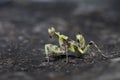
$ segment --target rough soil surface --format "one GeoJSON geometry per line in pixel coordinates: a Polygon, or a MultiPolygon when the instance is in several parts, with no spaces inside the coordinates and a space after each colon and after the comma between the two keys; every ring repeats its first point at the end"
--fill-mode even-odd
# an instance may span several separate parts
{"type": "Polygon", "coordinates": [[[38,80],[42,79],[57,80],[119,80],[120,78],[120,57],[120,31],[119,33],[120,28],[119,19],[114,19],[113,21],[113,17],[109,18],[104,18],[104,16],[99,12],[93,12],[88,14],[76,15],[73,12],[76,5],[72,4],[60,4],[56,5],[50,4],[36,4],[24,6],[11,4],[3,5],[0,8],[0,80],[38,80]],[[48,65],[46,62],[44,52],[44,45],[48,43],[56,44],[57,45],[58,44],[56,39],[50,39],[48,35],[47,30],[50,26],[55,26],[56,29],[62,33],[67,35],[71,37],[69,38],[75,39],[75,35],[79,32],[80,32],[84,35],[86,39],[86,43],[87,43],[91,40],[95,41],[103,52],[103,54],[107,55],[108,57],[107,59],[102,57],[97,50],[93,47],[91,47],[91,48],[87,55],[85,55],[82,57],[78,57],[73,55],[69,57],[70,62],[67,64],[65,64],[65,56],[61,56],[55,57],[48,65]],[[89,54],[94,54],[94,56],[93,56],[89,54]]]}

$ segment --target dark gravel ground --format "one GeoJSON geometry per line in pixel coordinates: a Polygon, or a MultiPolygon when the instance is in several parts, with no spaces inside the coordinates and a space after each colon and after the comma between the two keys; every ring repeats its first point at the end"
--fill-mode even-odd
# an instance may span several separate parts
{"type": "Polygon", "coordinates": [[[42,79],[57,80],[119,80],[120,78],[120,44],[120,28],[119,19],[118,17],[114,19],[114,16],[110,17],[105,17],[102,12],[95,11],[91,12],[88,14],[74,14],[74,9],[75,11],[76,6],[74,3],[64,4],[63,3],[59,4],[49,4],[44,3],[40,4],[24,5],[23,6],[15,4],[10,4],[2,5],[0,8],[0,80],[38,80],[42,79]],[[65,64],[65,60],[64,56],[56,57],[58,59],[56,59],[52,61],[48,64],[46,64],[45,60],[44,49],[44,45],[47,43],[57,44],[57,43],[56,39],[49,39],[48,32],[47,34],[47,29],[52,26],[55,26],[56,29],[62,33],[67,35],[69,36],[73,39],[75,39],[74,35],[80,32],[85,36],[87,42],[91,40],[95,41],[99,46],[105,55],[109,56],[108,59],[102,57],[93,46],[91,49],[88,54],[83,57],[79,57],[71,56],[69,57],[70,61],[68,64],[65,64]],[[95,56],[88,55],[91,53],[96,54],[95,56]]]}

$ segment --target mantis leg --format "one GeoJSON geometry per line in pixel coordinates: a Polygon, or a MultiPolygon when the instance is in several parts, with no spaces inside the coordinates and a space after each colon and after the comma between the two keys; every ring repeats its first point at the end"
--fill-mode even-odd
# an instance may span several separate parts
{"type": "Polygon", "coordinates": [[[66,56],[66,63],[70,62],[69,61],[68,54],[67,46],[65,46],[65,50],[66,56]]]}
{"type": "Polygon", "coordinates": [[[49,61],[49,54],[53,53],[56,54],[64,54],[65,52],[65,51],[60,49],[58,46],[50,44],[46,44],[45,47],[45,52],[48,63],[49,61]]]}
{"type": "Polygon", "coordinates": [[[106,57],[95,43],[94,41],[90,41],[88,45],[82,50],[81,48],[78,48],[78,51],[82,54],[87,53],[91,45],[94,45],[96,47],[94,48],[98,48],[97,49],[101,54],[103,57],[107,58],[107,55],[106,57]]]}
{"type": "Polygon", "coordinates": [[[96,47],[103,57],[107,58],[107,56],[103,54],[101,50],[99,48],[94,41],[90,41],[89,44],[92,44],[96,47]]]}
{"type": "Polygon", "coordinates": [[[96,42],[90,41],[88,45],[86,46],[84,47],[86,48],[81,49],[83,48],[78,47],[78,51],[82,54],[83,54],[87,53],[89,49],[92,44],[97,48],[100,53],[101,51],[97,45],[94,43],[96,42]]]}
{"type": "Polygon", "coordinates": [[[45,52],[47,60],[48,63],[49,61],[49,51],[48,53],[49,49],[49,48],[51,44],[46,44],[45,47],[45,52]]]}
{"type": "Polygon", "coordinates": [[[89,44],[83,49],[80,47],[77,48],[80,53],[83,54],[87,53],[88,49],[89,51],[90,45],[89,44]]]}

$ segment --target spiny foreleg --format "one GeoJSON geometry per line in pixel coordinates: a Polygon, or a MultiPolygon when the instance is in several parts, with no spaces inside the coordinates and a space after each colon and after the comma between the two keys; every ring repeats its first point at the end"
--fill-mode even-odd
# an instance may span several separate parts
{"type": "Polygon", "coordinates": [[[88,44],[88,46],[87,44],[84,48],[78,47],[78,51],[82,54],[83,54],[87,53],[90,48],[91,45],[93,45],[97,48],[100,53],[101,51],[96,44],[92,41],[91,40],[88,44]]]}
{"type": "Polygon", "coordinates": [[[85,48],[77,47],[78,51],[80,54],[84,54],[88,52],[89,49],[91,44],[87,44],[89,45],[85,46],[85,48]]]}
{"type": "Polygon", "coordinates": [[[90,41],[87,46],[86,45],[84,49],[78,48],[78,51],[82,54],[83,54],[87,53],[91,45],[94,45],[96,47],[94,48],[98,48],[97,49],[101,54],[103,57],[108,57],[106,56],[105,56],[99,48],[95,43],[94,41],[90,41]]]}

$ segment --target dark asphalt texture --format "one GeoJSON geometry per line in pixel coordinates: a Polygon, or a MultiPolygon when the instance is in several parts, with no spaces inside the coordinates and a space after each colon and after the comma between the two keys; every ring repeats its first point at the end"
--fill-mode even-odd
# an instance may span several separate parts
{"type": "Polygon", "coordinates": [[[120,27],[119,18],[115,18],[114,20],[114,16],[108,17],[106,18],[103,14],[103,12],[100,12],[94,11],[87,14],[74,14],[74,13],[76,6],[74,3],[66,4],[62,4],[64,3],[59,4],[45,3],[39,4],[35,3],[37,4],[26,5],[14,4],[10,4],[2,5],[0,8],[0,80],[55,80],[119,80],[120,78],[120,58],[119,60],[120,54],[120,27]],[[54,57],[50,62],[48,65],[46,62],[44,52],[44,45],[48,43],[54,44],[58,45],[57,40],[58,39],[52,38],[54,39],[50,39],[46,30],[53,25],[56,29],[56,30],[70,37],[70,38],[75,40],[75,36],[78,32],[82,33],[86,40],[86,44],[91,40],[95,41],[99,46],[102,51],[108,58],[103,58],[99,52],[93,47],[91,47],[90,51],[86,55],[78,57],[77,53],[70,55],[69,56],[69,61],[70,61],[67,65],[65,62],[65,56],[63,55],[54,57]],[[93,56],[89,54],[94,54],[94,56],[93,56]]]}

